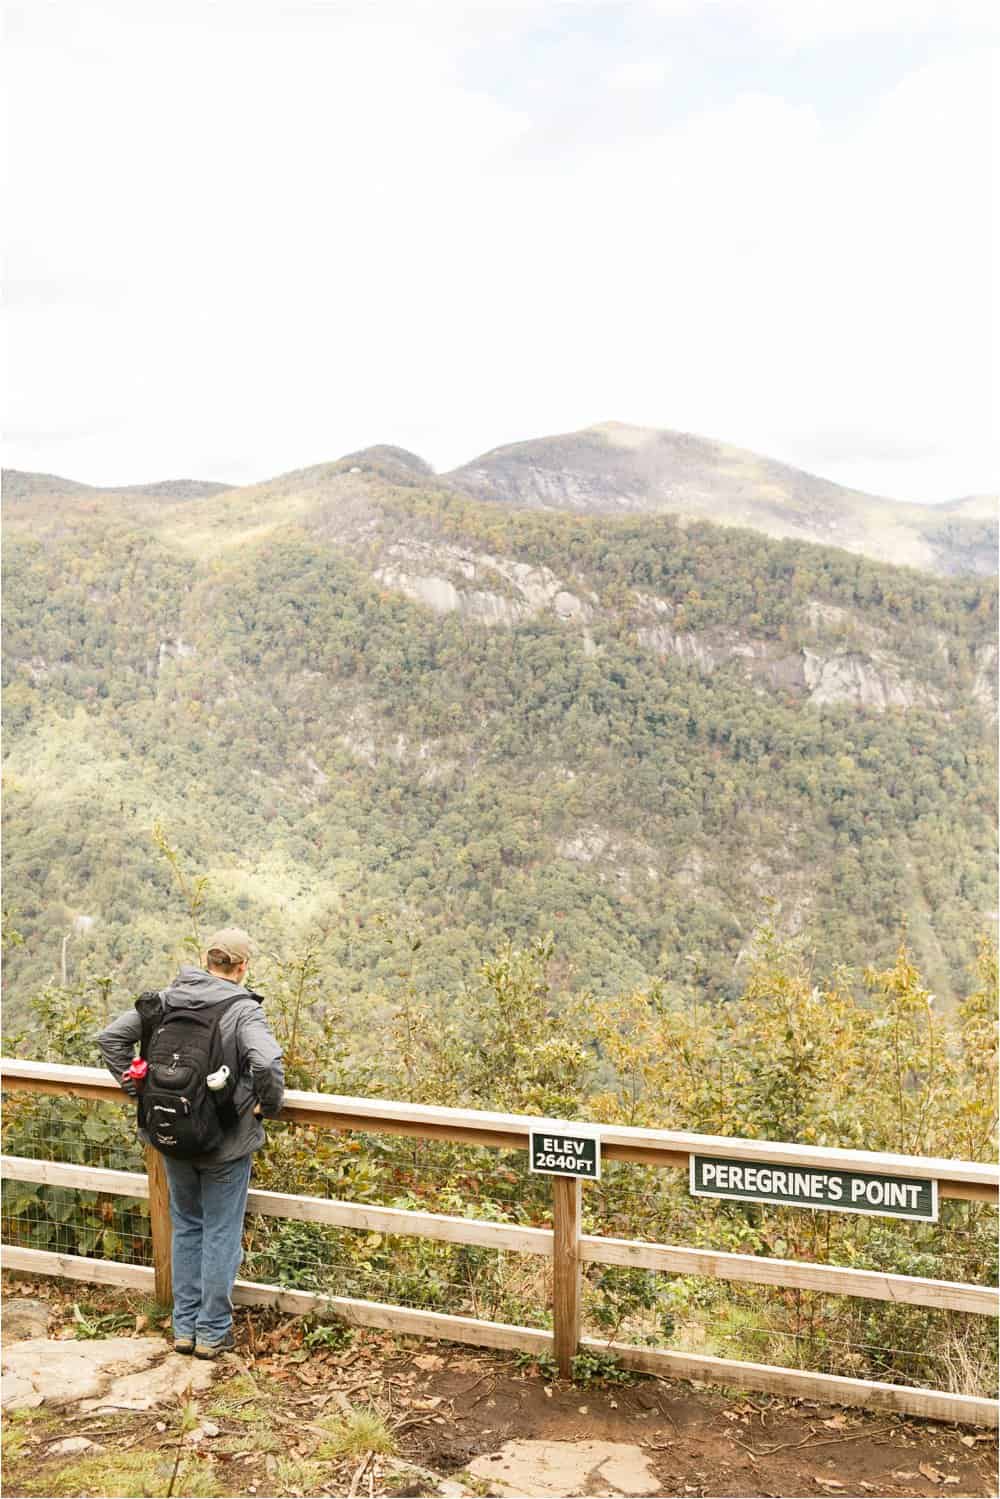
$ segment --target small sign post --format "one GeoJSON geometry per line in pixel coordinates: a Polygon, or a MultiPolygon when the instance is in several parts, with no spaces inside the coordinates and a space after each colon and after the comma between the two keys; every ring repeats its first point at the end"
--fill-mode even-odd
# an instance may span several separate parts
{"type": "Polygon", "coordinates": [[[529,1152],[530,1172],[588,1180],[600,1180],[601,1169],[600,1133],[591,1126],[555,1122],[540,1129],[530,1131],[529,1152]]]}
{"type": "Polygon", "coordinates": [[[599,1180],[601,1167],[600,1132],[595,1126],[559,1121],[547,1121],[529,1129],[529,1166],[531,1172],[553,1176],[553,1336],[554,1352],[560,1377],[571,1378],[573,1360],[578,1350],[581,1330],[582,1274],[579,1246],[582,1206],[582,1180],[599,1180]]]}
{"type": "Polygon", "coordinates": [[[764,1161],[690,1155],[690,1192],[695,1195],[853,1213],[880,1215],[934,1223],[938,1216],[938,1181],[931,1179],[902,1177],[897,1175],[813,1167],[795,1167],[764,1161]]]}

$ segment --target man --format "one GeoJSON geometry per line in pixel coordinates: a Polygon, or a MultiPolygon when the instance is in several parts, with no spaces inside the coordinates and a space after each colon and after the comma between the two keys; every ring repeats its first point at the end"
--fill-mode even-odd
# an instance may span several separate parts
{"type": "MultiPolygon", "coordinates": [[[[231,1292],[242,1257],[242,1232],[253,1153],[265,1143],[261,1116],[276,1117],[285,1097],[282,1052],[263,1014],[259,998],[243,987],[250,959],[250,937],[240,928],[218,930],[208,944],[205,969],[184,965],[172,983],[159,994],[165,1012],[172,1007],[195,1009],[227,1004],[219,1017],[218,1034],[226,1066],[235,1082],[232,1098],[237,1119],[212,1153],[189,1160],[162,1156],[168,1182],[172,1225],[173,1325],[175,1351],[210,1360],[233,1345],[231,1292]]],[[[138,1009],[119,1015],[96,1039],[103,1059],[120,1086],[134,1095],[136,1084],[122,1077],[133,1061],[143,1025],[138,1009]]],[[[140,1128],[140,1136],[148,1145],[150,1137],[140,1128]]]]}

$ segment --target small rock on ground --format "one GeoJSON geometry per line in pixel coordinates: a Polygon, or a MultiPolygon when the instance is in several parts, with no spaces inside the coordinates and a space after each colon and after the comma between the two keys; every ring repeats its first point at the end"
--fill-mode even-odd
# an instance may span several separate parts
{"type": "Polygon", "coordinates": [[[4,1409],[75,1405],[86,1411],[110,1405],[141,1410],[162,1403],[172,1403],[189,1389],[206,1389],[212,1382],[215,1366],[171,1353],[161,1338],[116,1338],[88,1341],[51,1341],[39,1337],[14,1344],[3,1351],[2,1405],[4,1409]]]}
{"type": "Polygon", "coordinates": [[[170,1352],[157,1364],[152,1367],[116,1378],[99,1396],[79,1401],[80,1410],[86,1412],[115,1408],[124,1410],[143,1411],[174,1404],[190,1392],[201,1391],[210,1388],[219,1365],[170,1352]]]}
{"type": "Polygon", "coordinates": [[[611,1493],[638,1497],[657,1495],[662,1490],[641,1448],[633,1444],[595,1441],[574,1442],[515,1441],[507,1443],[496,1455],[477,1457],[468,1467],[469,1473],[489,1483],[493,1491],[506,1495],[559,1496],[582,1496],[611,1493]]]}
{"type": "Polygon", "coordinates": [[[28,1298],[12,1298],[3,1300],[2,1341],[4,1345],[25,1339],[43,1338],[47,1335],[50,1319],[50,1308],[45,1302],[28,1298]]]}
{"type": "Polygon", "coordinates": [[[95,1443],[84,1437],[78,1436],[76,1437],[69,1437],[55,1443],[47,1449],[47,1456],[68,1455],[73,1455],[85,1452],[101,1453],[106,1450],[101,1444],[95,1443]]]}

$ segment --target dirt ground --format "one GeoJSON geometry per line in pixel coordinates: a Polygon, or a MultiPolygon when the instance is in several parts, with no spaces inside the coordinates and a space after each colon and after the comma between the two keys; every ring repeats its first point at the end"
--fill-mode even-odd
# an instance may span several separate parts
{"type": "Polygon", "coordinates": [[[442,1428],[425,1433],[421,1447],[427,1464],[444,1472],[513,1437],[558,1441],[590,1439],[638,1443],[649,1454],[664,1495],[732,1496],[835,1494],[841,1495],[996,1494],[997,1448],[992,1433],[757,1396],[743,1395],[648,1378],[626,1387],[573,1387],[512,1370],[507,1360],[453,1354],[439,1346],[442,1367],[431,1375],[427,1388],[454,1400],[464,1414],[453,1430],[442,1428]],[[473,1408],[461,1396],[469,1376],[465,1363],[484,1367],[487,1395],[473,1408]]]}
{"type": "MultiPolygon", "coordinates": [[[[90,1413],[41,1409],[6,1417],[4,1424],[4,1490],[8,1496],[248,1495],[406,1496],[492,1492],[487,1481],[467,1475],[467,1464],[515,1439],[563,1442],[603,1440],[639,1445],[666,1496],[827,1496],[994,1495],[998,1492],[996,1432],[640,1377],[621,1383],[564,1384],[522,1357],[370,1332],[354,1334],[347,1346],[335,1327],[316,1336],[315,1324],[256,1310],[237,1313],[237,1351],[224,1360],[212,1389],[169,1411],[90,1413]],[[352,1409],[377,1417],[391,1451],[341,1450],[329,1436],[352,1409]],[[84,1437],[99,1447],[68,1456],[51,1450],[67,1437],[84,1437]]],[[[80,1335],[74,1304],[82,1309],[88,1337],[127,1324],[146,1337],[162,1323],[142,1297],[66,1283],[21,1280],[4,1287],[8,1294],[46,1299],[52,1309],[49,1337],[80,1335]]]]}

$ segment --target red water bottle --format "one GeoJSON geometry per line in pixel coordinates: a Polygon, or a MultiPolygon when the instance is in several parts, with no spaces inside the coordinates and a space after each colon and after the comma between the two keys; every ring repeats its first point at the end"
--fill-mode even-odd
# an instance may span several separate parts
{"type": "Polygon", "coordinates": [[[134,1058],[129,1068],[122,1075],[122,1081],[131,1080],[140,1088],[148,1074],[148,1062],[143,1058],[134,1058]]]}

